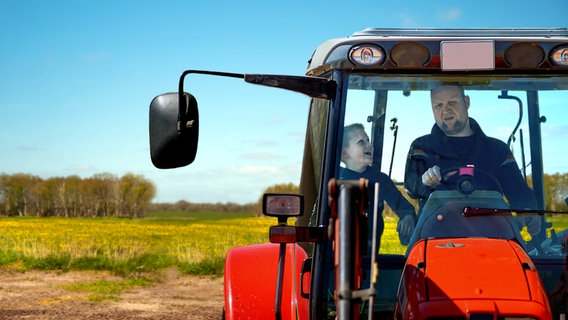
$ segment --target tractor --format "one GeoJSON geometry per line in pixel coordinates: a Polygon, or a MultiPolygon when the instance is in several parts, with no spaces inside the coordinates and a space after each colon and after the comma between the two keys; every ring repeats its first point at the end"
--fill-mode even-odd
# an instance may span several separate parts
{"type": "MultiPolygon", "coordinates": [[[[194,161],[198,145],[199,115],[196,97],[185,91],[187,77],[217,76],[241,79],[248,83],[284,89],[307,95],[310,100],[298,194],[263,194],[263,214],[278,219],[269,231],[269,242],[233,248],[227,253],[224,272],[224,319],[467,319],[476,320],[565,319],[568,308],[568,277],[566,255],[568,248],[567,190],[553,186],[548,177],[567,167],[565,161],[568,97],[568,30],[564,28],[476,28],[454,29],[428,28],[368,28],[346,37],[331,39],[318,46],[309,59],[305,75],[244,74],[202,70],[186,70],[181,73],[178,90],[155,97],[149,107],[150,152],[153,165],[163,170],[185,166],[194,161]],[[468,112],[487,135],[502,141],[510,150],[522,181],[535,199],[535,208],[513,207],[501,187],[488,186],[497,177],[466,160],[456,167],[442,168],[442,183],[422,200],[407,192],[407,163],[414,155],[408,151],[413,141],[433,130],[434,120],[430,94],[433,89],[448,84],[462,87],[470,102],[468,112]],[[341,173],[346,167],[344,153],[345,127],[355,123],[360,124],[368,134],[370,171],[387,175],[390,182],[373,182],[363,177],[343,179],[341,173]],[[407,238],[397,231],[399,220],[396,204],[386,202],[381,192],[391,181],[403,199],[412,205],[413,228],[407,238]],[[536,233],[531,233],[527,221],[536,221],[540,227],[536,233]]],[[[491,159],[491,152],[476,157],[491,159]]]]}

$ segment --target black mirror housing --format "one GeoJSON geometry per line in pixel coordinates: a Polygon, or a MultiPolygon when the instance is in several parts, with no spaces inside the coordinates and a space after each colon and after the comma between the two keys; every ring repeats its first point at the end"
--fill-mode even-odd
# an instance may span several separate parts
{"type": "Polygon", "coordinates": [[[184,104],[182,104],[180,109],[179,94],[176,92],[163,94],[158,96],[153,99],[150,105],[149,118],[150,145],[151,159],[154,166],[160,169],[167,169],[185,166],[193,162],[197,151],[199,126],[197,100],[190,94],[185,91],[183,95],[186,101],[184,110],[184,104]],[[180,115],[180,110],[186,114],[180,115]]]}

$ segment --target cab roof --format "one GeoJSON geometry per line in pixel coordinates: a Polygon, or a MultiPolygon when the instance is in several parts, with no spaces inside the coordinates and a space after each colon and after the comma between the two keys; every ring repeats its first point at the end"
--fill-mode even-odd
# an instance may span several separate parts
{"type": "MultiPolygon", "coordinates": [[[[386,46],[386,55],[389,56],[389,49],[400,43],[417,44],[427,49],[429,58],[422,66],[412,66],[416,69],[435,69],[436,64],[432,65],[429,63],[439,61],[439,49],[441,41],[450,40],[492,40],[497,42],[513,44],[522,43],[542,47],[543,42],[551,45],[545,45],[543,51],[547,51],[552,47],[562,44],[568,44],[568,28],[462,28],[458,29],[448,28],[369,28],[354,33],[349,37],[331,39],[318,46],[308,62],[306,75],[319,76],[332,69],[354,69],[358,68],[347,58],[352,47],[362,44],[375,44],[379,46],[386,46]]],[[[503,56],[506,46],[496,46],[497,56],[503,56]]],[[[387,65],[377,66],[381,69],[397,69],[397,65],[389,65],[387,60],[387,65]]]]}

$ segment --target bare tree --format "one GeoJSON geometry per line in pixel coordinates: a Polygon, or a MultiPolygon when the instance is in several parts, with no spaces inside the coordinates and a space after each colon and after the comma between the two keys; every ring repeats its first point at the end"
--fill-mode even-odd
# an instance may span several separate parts
{"type": "Polygon", "coordinates": [[[37,183],[41,183],[41,178],[27,174],[17,173],[19,174],[7,175],[2,175],[0,190],[1,198],[4,203],[5,214],[10,215],[17,215],[24,216],[28,215],[34,206],[34,197],[38,189],[37,183]]]}
{"type": "Polygon", "coordinates": [[[556,173],[551,175],[546,174],[544,175],[545,185],[545,193],[546,209],[556,211],[562,211],[567,210],[565,200],[568,195],[568,173],[560,174],[561,173],[556,173]]]}
{"type": "Polygon", "coordinates": [[[104,173],[83,180],[80,176],[56,177],[45,180],[35,176],[24,174],[0,174],[0,213],[6,215],[62,216],[67,217],[92,216],[117,216],[142,217],[155,196],[156,190],[154,184],[140,175],[127,174],[120,179],[113,175],[104,173]]]}
{"type": "Polygon", "coordinates": [[[130,217],[142,217],[143,210],[147,207],[154,196],[156,192],[155,187],[152,183],[140,175],[136,175],[129,173],[120,178],[120,194],[123,201],[123,207],[124,211],[123,213],[130,217]]]}

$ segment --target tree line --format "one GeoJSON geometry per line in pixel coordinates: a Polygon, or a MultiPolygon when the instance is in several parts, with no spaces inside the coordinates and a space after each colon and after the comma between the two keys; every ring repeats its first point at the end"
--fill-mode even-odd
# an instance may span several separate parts
{"type": "Polygon", "coordinates": [[[82,178],[76,175],[65,177],[56,177],[45,179],[29,174],[0,174],[0,214],[11,216],[46,216],[69,217],[141,217],[156,194],[156,188],[154,184],[142,176],[128,173],[120,177],[107,173],[97,174],[89,178],[82,178]]]}
{"type": "MultiPolygon", "coordinates": [[[[256,202],[247,204],[227,203],[194,203],[183,200],[172,203],[151,203],[156,193],[156,188],[154,184],[142,176],[128,173],[121,177],[106,173],[101,173],[88,178],[82,178],[75,176],[50,178],[45,180],[29,174],[0,174],[0,215],[17,216],[48,216],[71,217],[143,217],[146,212],[180,211],[195,212],[225,212],[229,213],[248,212],[257,216],[262,215],[262,194],[256,202]]],[[[565,200],[568,195],[568,173],[544,174],[546,210],[560,211],[567,210],[565,200]]],[[[291,183],[268,186],[262,193],[298,193],[298,186],[291,183]]],[[[305,208],[305,212],[309,213],[312,208],[305,208]]],[[[390,213],[387,207],[385,214],[390,213]]]]}
{"type": "MultiPolygon", "coordinates": [[[[195,212],[248,213],[258,216],[262,216],[262,195],[257,202],[244,204],[230,203],[194,203],[184,200],[180,200],[174,203],[152,203],[156,193],[156,188],[154,184],[142,176],[129,173],[121,177],[106,173],[97,174],[89,178],[81,178],[75,175],[66,177],[57,177],[45,179],[29,174],[18,173],[10,175],[6,174],[0,174],[0,215],[11,216],[104,217],[144,217],[146,212],[161,212],[172,211],[195,212]]],[[[263,193],[270,192],[298,192],[298,187],[292,183],[275,185],[265,189],[263,193]]]]}
{"type": "Polygon", "coordinates": [[[568,173],[556,173],[551,175],[547,174],[544,175],[545,194],[546,208],[547,210],[560,211],[566,211],[567,209],[566,199],[568,196],[568,173]]]}
{"type": "Polygon", "coordinates": [[[148,212],[170,212],[174,211],[191,212],[204,212],[227,213],[250,213],[255,212],[258,203],[239,204],[230,202],[224,203],[219,202],[215,203],[194,203],[184,200],[180,200],[174,203],[151,203],[148,207],[148,212]]]}
{"type": "Polygon", "coordinates": [[[262,202],[264,193],[299,193],[299,187],[292,183],[284,183],[282,184],[278,184],[265,188],[256,202],[240,204],[230,202],[226,203],[216,202],[218,203],[194,203],[183,200],[178,201],[174,203],[153,203],[149,205],[148,211],[153,212],[175,211],[196,212],[234,213],[250,213],[255,216],[262,216],[262,202]]]}

